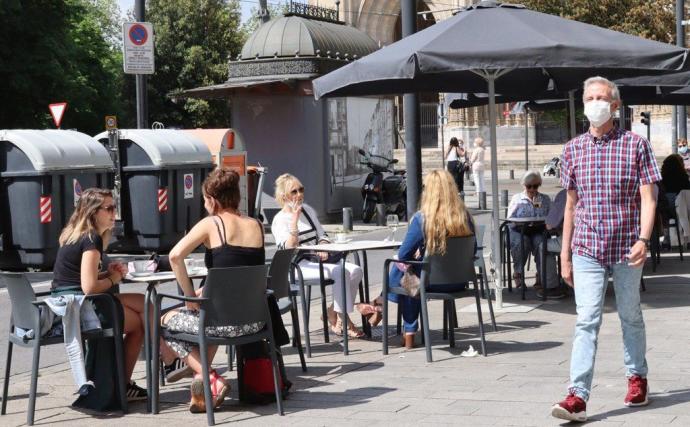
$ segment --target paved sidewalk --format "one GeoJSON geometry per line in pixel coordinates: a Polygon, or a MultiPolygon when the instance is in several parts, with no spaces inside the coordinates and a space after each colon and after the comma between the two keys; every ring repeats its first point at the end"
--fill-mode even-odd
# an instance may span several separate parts
{"type": "MultiPolygon", "coordinates": [[[[288,375],[295,385],[285,403],[286,417],[275,416],[275,406],[246,406],[236,401],[236,372],[223,373],[233,384],[233,393],[215,416],[218,423],[240,422],[258,425],[402,425],[423,424],[547,426],[561,424],[549,416],[551,403],[563,397],[567,385],[570,348],[575,318],[572,298],[541,304],[530,289],[528,302],[539,306],[527,312],[497,312],[498,332],[487,333],[488,357],[463,358],[458,355],[470,345],[479,348],[475,316],[471,309],[472,299],[468,297],[459,304],[459,327],[456,333],[458,347],[450,349],[440,336],[440,303],[432,304],[431,313],[435,363],[426,364],[423,347],[406,352],[399,347],[397,338],[393,338],[390,354],[382,357],[380,341],[350,340],[351,355],[345,358],[338,343],[324,344],[319,324],[318,304],[312,304],[312,338],[314,357],[308,360],[309,372],[302,374],[295,350],[289,347],[285,349],[288,375]]],[[[682,264],[674,254],[666,254],[656,275],[646,271],[647,291],[642,294],[648,338],[648,358],[650,369],[651,405],[645,408],[631,409],[624,407],[622,401],[626,391],[620,330],[611,288],[607,296],[605,320],[601,330],[594,386],[588,410],[593,424],[617,426],[640,425],[690,425],[690,355],[688,351],[688,306],[690,302],[690,277],[687,260],[682,264]]],[[[70,409],[74,390],[67,364],[62,362],[41,370],[35,425],[167,425],[204,425],[206,416],[189,414],[186,403],[189,397],[188,381],[162,387],[162,413],[155,416],[146,414],[144,403],[132,404],[128,415],[95,415],[70,409]]],[[[12,375],[7,415],[0,418],[0,426],[16,426],[25,423],[29,378],[26,372],[12,375]]],[[[221,350],[215,360],[216,367],[224,372],[225,355],[221,350]]],[[[134,378],[143,385],[143,362],[139,362],[134,378]]],[[[505,292],[505,301],[520,304],[517,294],[505,292]]],[[[14,357],[29,358],[28,350],[17,349],[14,357]]],[[[63,352],[59,345],[43,352],[63,352]]],[[[372,278],[380,277],[374,268],[372,278]]],[[[380,326],[374,335],[381,336],[380,326]]],[[[379,288],[373,285],[373,296],[379,288]]]]}

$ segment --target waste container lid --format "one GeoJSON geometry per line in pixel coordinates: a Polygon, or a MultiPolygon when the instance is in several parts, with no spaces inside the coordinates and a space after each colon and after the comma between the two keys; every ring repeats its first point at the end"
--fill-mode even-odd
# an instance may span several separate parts
{"type": "Polygon", "coordinates": [[[71,169],[113,169],[113,163],[106,149],[93,138],[86,134],[80,132],[67,130],[22,130],[0,130],[0,141],[7,141],[19,148],[27,157],[36,171],[47,171],[71,169]]]}
{"type": "MultiPolygon", "coordinates": [[[[207,146],[199,139],[180,130],[164,129],[150,130],[152,129],[119,129],[120,140],[129,140],[140,146],[149,157],[155,166],[164,166],[208,163],[212,163],[211,154],[207,146]]],[[[107,137],[107,131],[95,136],[95,138],[99,140],[107,137]]]]}

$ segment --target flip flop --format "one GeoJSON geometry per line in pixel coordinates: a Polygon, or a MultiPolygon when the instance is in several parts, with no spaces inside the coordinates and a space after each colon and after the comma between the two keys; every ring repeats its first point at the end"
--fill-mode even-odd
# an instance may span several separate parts
{"type": "Polygon", "coordinates": [[[362,315],[366,317],[374,315],[376,313],[382,312],[382,309],[380,305],[378,305],[367,303],[359,303],[355,305],[356,310],[362,315]]]}

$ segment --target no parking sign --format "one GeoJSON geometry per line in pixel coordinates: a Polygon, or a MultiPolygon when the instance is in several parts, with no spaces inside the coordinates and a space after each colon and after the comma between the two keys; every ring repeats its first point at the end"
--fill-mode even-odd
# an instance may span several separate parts
{"type": "Polygon", "coordinates": [[[184,199],[189,199],[194,197],[193,188],[194,181],[193,174],[184,174],[184,199]]]}
{"type": "Polygon", "coordinates": [[[130,74],[153,74],[155,69],[154,64],[154,46],[153,27],[151,23],[141,22],[123,23],[124,59],[124,72],[130,74]]]}

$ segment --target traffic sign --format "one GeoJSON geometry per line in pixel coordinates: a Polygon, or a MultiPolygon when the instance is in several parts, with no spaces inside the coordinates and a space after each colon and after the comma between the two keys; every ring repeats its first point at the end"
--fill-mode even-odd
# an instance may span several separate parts
{"type": "Polygon", "coordinates": [[[59,128],[65,111],[67,107],[67,102],[57,103],[49,104],[49,109],[56,127],[59,128]]]}
{"type": "Polygon", "coordinates": [[[105,126],[106,130],[110,130],[117,129],[117,120],[116,116],[111,115],[109,116],[105,116],[105,126]]]}
{"type": "Polygon", "coordinates": [[[123,23],[124,68],[124,72],[130,74],[153,74],[155,69],[154,58],[154,45],[153,28],[152,23],[140,22],[123,23]]]}

